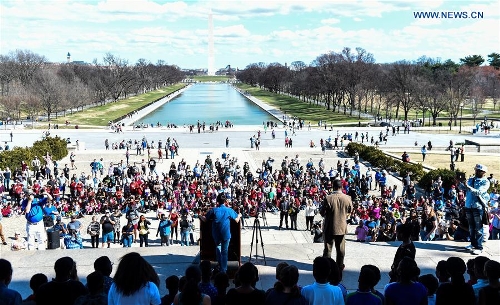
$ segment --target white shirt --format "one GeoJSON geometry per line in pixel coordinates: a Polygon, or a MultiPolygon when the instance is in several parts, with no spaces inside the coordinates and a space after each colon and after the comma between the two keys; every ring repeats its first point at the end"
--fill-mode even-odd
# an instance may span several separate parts
{"type": "Polygon", "coordinates": [[[307,214],[304,216],[315,216],[315,210],[317,209],[315,205],[307,205],[305,210],[305,214],[307,214]]]}
{"type": "Polygon", "coordinates": [[[320,284],[315,282],[311,285],[308,285],[302,288],[301,293],[307,300],[309,305],[344,305],[344,300],[341,289],[328,283],[324,284],[320,284]]]}

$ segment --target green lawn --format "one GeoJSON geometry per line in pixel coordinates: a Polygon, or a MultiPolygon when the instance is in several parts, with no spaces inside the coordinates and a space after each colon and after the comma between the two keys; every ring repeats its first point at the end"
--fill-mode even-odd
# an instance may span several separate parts
{"type": "Polygon", "coordinates": [[[89,108],[82,111],[71,114],[67,114],[66,116],[51,120],[51,123],[56,124],[63,124],[67,120],[73,125],[84,125],[107,126],[109,121],[114,120],[123,116],[168,94],[186,86],[186,84],[179,84],[174,85],[150,92],[115,102],[106,103],[106,105],[89,108]]]}
{"type": "Polygon", "coordinates": [[[205,75],[207,76],[192,76],[188,78],[201,82],[224,82],[230,79],[232,79],[232,76],[231,78],[227,76],[211,76],[205,75]]]}
{"type": "MultiPolygon", "coordinates": [[[[239,83],[235,85],[239,87],[239,88],[248,92],[252,95],[268,104],[272,105],[280,109],[288,115],[297,117],[311,123],[313,125],[320,121],[327,122],[327,124],[350,123],[356,123],[360,120],[356,117],[353,117],[339,113],[325,110],[326,108],[298,100],[299,99],[293,97],[277,94],[248,85],[239,83]]],[[[362,118],[361,121],[365,121],[362,118]]]]}

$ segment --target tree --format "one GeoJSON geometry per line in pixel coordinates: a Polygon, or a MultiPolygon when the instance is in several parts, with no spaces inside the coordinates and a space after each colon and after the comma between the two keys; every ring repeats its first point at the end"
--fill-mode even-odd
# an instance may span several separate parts
{"type": "Polygon", "coordinates": [[[422,112],[429,111],[432,117],[432,124],[436,126],[436,121],[439,114],[448,108],[447,88],[446,86],[454,73],[456,73],[459,66],[449,59],[442,64],[439,60],[425,57],[421,57],[417,62],[418,68],[418,76],[415,91],[417,98],[417,102],[418,108],[422,110],[422,112]]]}
{"type": "Polygon", "coordinates": [[[277,93],[283,92],[284,86],[288,80],[289,72],[288,68],[284,66],[279,63],[271,63],[261,74],[259,80],[259,84],[265,88],[272,92],[277,93]]]}
{"type": "Polygon", "coordinates": [[[404,120],[408,120],[408,112],[414,105],[414,92],[416,73],[416,66],[408,61],[398,61],[388,66],[388,69],[385,75],[388,83],[392,89],[390,92],[394,95],[394,99],[396,102],[396,112],[395,116],[399,117],[399,108],[402,107],[404,114],[404,120]]]}
{"type": "Polygon", "coordinates": [[[344,86],[347,92],[347,96],[349,100],[350,112],[349,114],[352,115],[353,111],[356,107],[356,97],[359,97],[358,101],[358,111],[361,112],[361,85],[365,78],[369,72],[368,65],[373,63],[374,61],[373,55],[362,48],[357,47],[355,53],[349,48],[345,48],[342,50],[343,80],[344,86]]]}
{"type": "MultiPolygon", "coordinates": [[[[308,84],[313,84],[317,89],[317,101],[321,100],[326,106],[327,110],[331,109],[334,113],[337,108],[340,112],[340,104],[345,100],[345,94],[344,85],[342,81],[342,55],[334,52],[330,52],[317,57],[313,62],[313,66],[315,66],[318,74],[314,76],[316,78],[310,80],[308,84]]],[[[344,106],[344,113],[346,112],[346,108],[344,106]]]]}
{"type": "Polygon", "coordinates": [[[488,55],[488,59],[489,65],[493,67],[498,70],[499,68],[500,70],[500,54],[495,52],[488,55]]]}
{"type": "Polygon", "coordinates": [[[16,77],[17,76],[16,65],[13,59],[9,56],[0,55],[0,96],[4,96],[8,94],[9,92],[9,86],[11,83],[16,77]]]}
{"type": "Polygon", "coordinates": [[[496,69],[491,67],[484,67],[487,68],[491,68],[486,70],[486,79],[487,83],[486,90],[486,94],[491,97],[493,104],[493,109],[495,112],[496,108],[496,104],[497,104],[500,97],[500,75],[499,70],[496,69]]]}
{"type": "Polygon", "coordinates": [[[62,92],[62,84],[54,72],[48,69],[44,69],[35,74],[33,80],[34,80],[30,85],[33,94],[37,95],[39,98],[41,107],[45,112],[47,116],[47,120],[50,121],[52,113],[56,113],[57,116],[57,111],[61,102],[62,92]]]}
{"type": "Polygon", "coordinates": [[[28,50],[17,50],[9,54],[14,61],[16,66],[17,78],[21,81],[23,85],[30,83],[37,72],[40,71],[47,61],[45,57],[32,52],[28,50]]]}
{"type": "Polygon", "coordinates": [[[483,64],[485,60],[484,59],[481,55],[469,55],[464,58],[460,58],[460,61],[462,64],[470,67],[479,66],[483,64]]]}
{"type": "Polygon", "coordinates": [[[469,95],[472,81],[472,70],[467,66],[463,66],[457,71],[451,71],[450,75],[445,79],[445,87],[446,97],[448,101],[448,105],[447,109],[450,114],[450,119],[454,119],[455,126],[456,126],[458,113],[460,109],[460,104],[466,104],[466,100],[469,95]]]}
{"type": "Polygon", "coordinates": [[[237,72],[237,77],[239,80],[252,86],[256,86],[259,82],[260,74],[264,71],[265,67],[260,64],[256,63],[255,63],[248,65],[245,69],[237,72]]]}

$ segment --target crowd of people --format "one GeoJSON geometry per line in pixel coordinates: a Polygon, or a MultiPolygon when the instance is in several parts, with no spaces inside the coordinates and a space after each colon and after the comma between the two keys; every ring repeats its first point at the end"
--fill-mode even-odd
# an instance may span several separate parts
{"type": "MultiPolygon", "coordinates": [[[[336,207],[330,199],[338,193],[350,198],[346,207],[346,221],[356,226],[356,240],[361,241],[402,241],[411,255],[414,240],[432,241],[437,237],[470,241],[471,253],[480,255],[488,230],[493,240],[499,238],[500,220],[497,192],[487,193],[488,187],[495,182],[492,176],[485,178],[487,168],[479,163],[475,168],[475,176],[469,179],[460,180],[448,190],[444,190],[441,179],[437,179],[430,194],[417,197],[416,187],[409,174],[403,177],[402,192],[399,196],[397,185],[388,186],[387,171],[369,168],[363,173],[359,158],[356,154],[353,161],[347,159],[328,170],[322,158],[316,165],[311,158],[304,163],[298,154],[293,158],[285,157],[279,167],[274,165],[275,160],[271,157],[263,161],[260,168],[252,172],[247,162],[243,163],[227,154],[213,160],[209,154],[204,161],[189,165],[181,157],[179,163],[172,162],[168,172],[158,172],[155,159],[150,155],[141,164],[125,162],[113,163],[105,170],[103,160],[93,160],[89,166],[91,174],[71,174],[67,164],[62,171],[48,154],[43,160],[33,159],[30,164],[23,162],[4,182],[10,193],[10,200],[3,203],[2,212],[3,217],[24,214],[27,222],[27,245],[17,233],[15,249],[45,249],[45,222],[56,221],[52,228],[58,230],[67,248],[82,248],[79,218],[88,215],[94,217],[86,232],[92,237],[92,247],[98,247],[100,234],[103,247],[117,241],[126,247],[139,240],[141,246],[148,246],[150,223],[142,214],[152,210],[156,211],[160,222],[157,232],[161,235],[161,245],[171,245],[174,237],[178,241],[177,228],[181,231],[181,245],[193,244],[193,217],[209,216],[219,202],[220,194],[224,195],[224,204],[234,211],[231,219],[239,219],[243,215],[253,216],[259,212],[274,211],[280,214],[280,229],[297,229],[297,214],[303,209],[308,229],[313,229],[312,221],[317,209],[327,218],[324,206],[329,202],[334,214],[336,207]],[[398,230],[408,231],[408,239],[398,237],[398,230]],[[72,219],[67,225],[61,222],[61,216],[68,216],[72,219]],[[127,223],[121,227],[119,219],[125,214],[127,223]],[[487,192],[484,202],[487,206],[483,208],[479,199],[487,192]],[[380,196],[369,195],[373,189],[380,191],[380,196]],[[484,217],[490,220],[487,228],[483,227],[484,217]],[[487,217],[479,215],[485,209],[487,217]]],[[[336,225],[329,225],[327,221],[321,226],[326,258],[331,256],[333,243],[337,251],[337,269],[343,270],[344,238],[336,238],[346,231],[335,233],[336,225]]],[[[316,286],[300,292],[306,298],[317,291],[316,286]]],[[[361,270],[360,282],[366,290],[368,279],[361,280],[361,275],[370,277],[369,272],[361,270]]],[[[242,283],[241,291],[252,291],[250,283],[242,283]]],[[[393,275],[397,278],[399,264],[393,264],[393,275]]],[[[333,293],[330,305],[334,304],[337,293],[333,293]]],[[[417,275],[413,273],[403,281],[409,281],[417,275]]],[[[156,145],[146,142],[146,150],[156,145]]],[[[172,157],[179,159],[177,150],[172,157]]],[[[219,243],[223,250],[225,239],[219,243]]],[[[75,170],[74,161],[70,166],[75,170]]],[[[138,149],[137,154],[145,153],[138,149]]]]}

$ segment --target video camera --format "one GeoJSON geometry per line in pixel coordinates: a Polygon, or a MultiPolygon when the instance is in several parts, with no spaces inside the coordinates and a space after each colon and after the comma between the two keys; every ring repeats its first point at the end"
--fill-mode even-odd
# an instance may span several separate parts
{"type": "Polygon", "coordinates": [[[460,182],[462,182],[466,181],[466,174],[467,173],[463,172],[456,171],[456,180],[460,182]]]}

